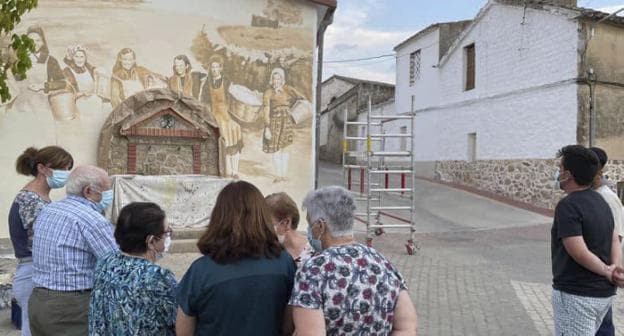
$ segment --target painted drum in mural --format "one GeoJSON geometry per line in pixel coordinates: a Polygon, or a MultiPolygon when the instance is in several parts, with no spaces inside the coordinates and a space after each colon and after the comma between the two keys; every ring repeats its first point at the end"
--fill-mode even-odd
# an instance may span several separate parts
{"type": "Polygon", "coordinates": [[[241,85],[232,84],[229,88],[229,92],[234,99],[232,99],[230,113],[237,121],[247,126],[248,126],[257,122],[262,104],[262,96],[258,91],[253,91],[246,87],[241,85]]]}
{"type": "Polygon", "coordinates": [[[74,92],[70,90],[57,90],[59,91],[51,92],[48,96],[49,103],[52,111],[53,116],[56,121],[65,121],[75,119],[78,114],[76,104],[74,92]]]}
{"type": "Polygon", "coordinates": [[[302,123],[311,119],[313,115],[313,109],[312,105],[309,101],[305,100],[298,100],[292,107],[290,113],[293,121],[295,125],[299,125],[302,123]]]}

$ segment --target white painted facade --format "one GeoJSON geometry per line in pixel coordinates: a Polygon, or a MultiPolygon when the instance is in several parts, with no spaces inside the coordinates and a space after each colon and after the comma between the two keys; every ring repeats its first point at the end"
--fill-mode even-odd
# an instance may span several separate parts
{"type": "MultiPolygon", "coordinates": [[[[567,144],[576,143],[578,96],[576,83],[579,41],[578,24],[566,10],[554,7],[541,10],[527,8],[525,13],[523,7],[504,5],[490,1],[439,62],[439,32],[437,28],[397,49],[396,109],[399,113],[409,111],[413,94],[416,113],[415,157],[419,161],[468,160],[470,151],[474,150],[477,160],[552,158],[558,149],[567,144]],[[464,92],[466,59],[464,47],[473,43],[476,51],[476,63],[475,88],[464,92]],[[421,78],[413,85],[409,86],[409,53],[421,49],[421,78]],[[469,148],[469,137],[476,138],[476,148],[469,148]]],[[[406,121],[396,120],[393,127],[397,128],[405,125],[406,121]]]]}

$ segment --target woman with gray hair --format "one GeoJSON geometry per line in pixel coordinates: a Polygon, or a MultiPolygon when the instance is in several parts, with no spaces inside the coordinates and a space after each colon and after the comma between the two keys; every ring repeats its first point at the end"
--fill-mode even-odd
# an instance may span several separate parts
{"type": "Polygon", "coordinates": [[[416,312],[401,274],[387,259],[374,249],[356,242],[353,237],[354,212],[356,208],[354,200],[347,190],[341,187],[331,186],[312,191],[306,197],[302,205],[307,211],[308,235],[311,245],[321,253],[309,259],[296,274],[294,287],[289,303],[293,308],[293,316],[297,335],[358,335],[362,334],[375,335],[416,335],[416,312]]]}

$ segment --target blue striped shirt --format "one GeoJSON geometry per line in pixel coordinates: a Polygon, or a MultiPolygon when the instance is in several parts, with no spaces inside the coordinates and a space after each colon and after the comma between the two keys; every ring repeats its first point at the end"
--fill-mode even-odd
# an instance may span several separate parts
{"type": "Polygon", "coordinates": [[[97,259],[102,257],[113,251],[119,250],[113,235],[112,224],[98,212],[96,203],[85,198],[73,195],[69,195],[63,200],[49,204],[40,213],[34,225],[33,258],[33,280],[35,287],[41,287],[61,291],[70,291],[91,289],[94,281],[94,272],[97,259]]]}

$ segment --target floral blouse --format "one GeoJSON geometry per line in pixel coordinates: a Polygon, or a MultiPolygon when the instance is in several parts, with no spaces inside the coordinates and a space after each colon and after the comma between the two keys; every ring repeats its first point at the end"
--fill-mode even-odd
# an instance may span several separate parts
{"type": "Polygon", "coordinates": [[[400,291],[407,288],[402,276],[391,263],[374,249],[357,243],[327,249],[317,256],[310,258],[296,274],[295,283],[289,305],[311,309],[323,309],[327,335],[389,335],[392,330],[395,308],[400,291]]]}
{"type": "Polygon", "coordinates": [[[89,311],[89,335],[175,335],[175,319],[177,307],[175,296],[175,291],[177,284],[173,273],[143,258],[127,256],[115,251],[97,262],[94,286],[92,290],[89,311]]]}
{"type": "Polygon", "coordinates": [[[294,259],[297,269],[300,269],[307,260],[315,255],[316,253],[313,247],[307,242],[302,251],[298,257],[294,259]]]}

